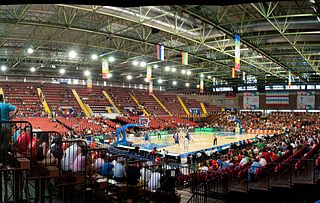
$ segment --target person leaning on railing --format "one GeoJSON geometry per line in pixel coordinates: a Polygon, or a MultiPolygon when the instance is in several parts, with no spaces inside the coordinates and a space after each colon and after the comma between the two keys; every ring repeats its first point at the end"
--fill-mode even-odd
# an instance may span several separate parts
{"type": "MultiPolygon", "coordinates": [[[[0,114],[1,122],[7,122],[9,121],[16,116],[18,110],[16,106],[11,105],[10,103],[6,103],[4,102],[4,98],[2,94],[0,94],[0,114]],[[9,115],[13,110],[13,112],[10,117],[10,115],[9,115]]],[[[1,158],[5,157],[8,153],[9,149],[9,140],[11,140],[10,137],[11,136],[10,129],[11,127],[9,123],[2,123],[1,128],[0,142],[1,146],[0,153],[1,158]]]]}

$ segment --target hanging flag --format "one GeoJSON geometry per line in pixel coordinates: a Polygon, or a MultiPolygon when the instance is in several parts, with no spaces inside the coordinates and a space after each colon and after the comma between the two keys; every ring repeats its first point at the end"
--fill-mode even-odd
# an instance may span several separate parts
{"type": "Polygon", "coordinates": [[[108,78],[109,71],[109,67],[108,60],[106,59],[102,59],[102,78],[104,78],[104,79],[108,78]]]}
{"type": "Polygon", "coordinates": [[[240,71],[240,35],[236,34],[235,35],[235,69],[236,71],[240,71]]]}
{"type": "Polygon", "coordinates": [[[90,76],[88,79],[87,77],[87,91],[90,91],[91,93],[92,89],[92,80],[90,76]]]}
{"type": "Polygon", "coordinates": [[[200,89],[200,93],[204,93],[204,81],[202,77],[200,80],[200,87],[199,85],[200,89]]]}
{"type": "Polygon", "coordinates": [[[153,82],[152,79],[149,83],[149,95],[153,94],[153,82]]]}
{"type": "Polygon", "coordinates": [[[235,78],[236,77],[235,68],[236,67],[232,67],[232,78],[235,78]]]}
{"type": "Polygon", "coordinates": [[[151,66],[147,66],[147,75],[146,79],[147,77],[147,82],[151,82],[152,78],[152,67],[151,66]]]}
{"type": "Polygon", "coordinates": [[[182,64],[184,65],[188,65],[188,52],[182,51],[182,64]]]}
{"type": "Polygon", "coordinates": [[[291,69],[289,69],[288,72],[288,85],[290,89],[291,87],[291,69]]]}
{"type": "Polygon", "coordinates": [[[242,80],[245,81],[246,81],[246,72],[243,72],[242,76],[242,80]]]}
{"type": "Polygon", "coordinates": [[[164,61],[164,45],[160,44],[158,44],[157,47],[157,56],[158,60],[164,61]]]}

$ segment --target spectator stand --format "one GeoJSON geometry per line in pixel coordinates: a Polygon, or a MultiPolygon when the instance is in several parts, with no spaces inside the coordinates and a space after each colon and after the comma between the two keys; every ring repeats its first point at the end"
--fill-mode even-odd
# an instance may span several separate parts
{"type": "Polygon", "coordinates": [[[32,146],[31,155],[32,155],[31,162],[31,166],[30,170],[26,175],[27,180],[26,195],[28,199],[37,202],[46,202],[46,200],[52,201],[52,195],[54,183],[59,177],[59,158],[55,156],[52,145],[59,144],[62,140],[62,136],[60,133],[52,131],[42,131],[40,132],[33,132],[32,135],[31,148],[32,146]],[[47,189],[49,196],[45,196],[47,189]]]}
{"type": "Polygon", "coordinates": [[[28,200],[25,194],[26,184],[25,176],[26,172],[30,170],[30,161],[32,158],[32,146],[28,144],[32,138],[32,127],[31,123],[24,121],[11,121],[9,122],[0,122],[1,144],[1,152],[0,161],[1,165],[0,170],[0,202],[23,202],[28,200]]]}
{"type": "Polygon", "coordinates": [[[74,139],[72,140],[62,140],[60,147],[62,147],[63,155],[58,158],[62,160],[59,163],[59,178],[56,180],[54,190],[52,195],[59,199],[62,199],[63,202],[79,202],[83,201],[82,196],[82,189],[86,184],[86,177],[87,173],[90,173],[90,164],[91,158],[88,154],[88,146],[86,141],[81,139],[74,139]]]}

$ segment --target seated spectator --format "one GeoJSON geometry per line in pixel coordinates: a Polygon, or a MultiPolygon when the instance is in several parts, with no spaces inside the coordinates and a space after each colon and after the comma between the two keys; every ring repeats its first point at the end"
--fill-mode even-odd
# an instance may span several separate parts
{"type": "Polygon", "coordinates": [[[107,162],[104,162],[102,165],[100,170],[98,170],[98,174],[109,177],[112,177],[114,174],[113,169],[114,171],[114,166],[112,162],[111,163],[111,159],[108,158],[107,162]]]}
{"type": "Polygon", "coordinates": [[[248,181],[254,180],[257,170],[261,167],[261,163],[260,165],[259,160],[257,157],[253,162],[251,166],[248,171],[248,181]]]}
{"type": "Polygon", "coordinates": [[[124,179],[126,175],[126,173],[125,169],[123,165],[123,159],[122,161],[121,159],[117,161],[114,165],[114,180],[119,181],[117,182],[122,182],[124,179]]]}

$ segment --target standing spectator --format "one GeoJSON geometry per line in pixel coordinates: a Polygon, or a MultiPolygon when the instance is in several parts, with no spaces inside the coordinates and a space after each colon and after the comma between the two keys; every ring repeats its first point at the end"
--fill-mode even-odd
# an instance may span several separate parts
{"type": "MultiPolygon", "coordinates": [[[[9,140],[11,140],[11,135],[10,131],[11,127],[9,123],[2,123],[0,133],[1,131],[0,142],[0,146],[1,144],[0,150],[0,154],[1,158],[5,157],[8,153],[9,149],[9,140]]],[[[7,122],[11,120],[12,118],[16,116],[17,112],[17,108],[9,103],[4,103],[4,98],[2,94],[0,96],[0,114],[1,122],[7,122]],[[9,115],[13,110],[13,112],[10,117],[10,115],[9,115]]]]}

